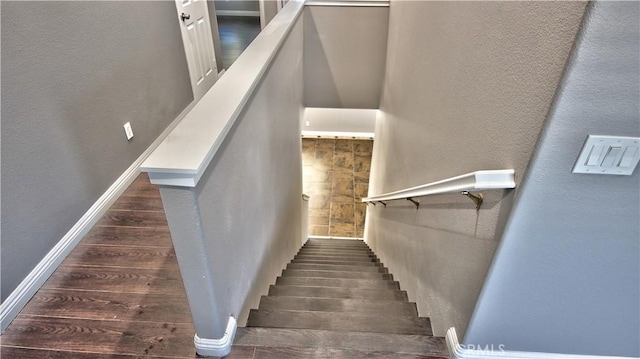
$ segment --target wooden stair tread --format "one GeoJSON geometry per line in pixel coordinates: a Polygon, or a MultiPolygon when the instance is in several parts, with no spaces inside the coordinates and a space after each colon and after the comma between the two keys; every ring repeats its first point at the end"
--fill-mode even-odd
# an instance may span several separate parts
{"type": "Polygon", "coordinates": [[[276,347],[267,347],[235,346],[232,350],[229,356],[224,357],[227,359],[294,359],[304,358],[327,359],[425,359],[441,359],[447,357],[416,354],[411,354],[387,352],[369,351],[362,351],[334,348],[315,348],[293,347],[282,346],[276,347]],[[234,350],[239,350],[241,351],[237,356],[234,350]]]}
{"type": "Polygon", "coordinates": [[[370,261],[351,261],[345,260],[313,259],[301,258],[303,259],[295,259],[290,263],[311,264],[333,264],[338,265],[361,266],[366,266],[383,267],[382,263],[370,261]]]}
{"type": "Polygon", "coordinates": [[[356,256],[358,257],[350,256],[335,256],[327,255],[305,254],[297,254],[294,258],[294,260],[302,259],[319,260],[347,261],[350,262],[371,262],[378,263],[379,261],[376,257],[362,256],[356,256]]]}
{"type": "Polygon", "coordinates": [[[385,300],[407,300],[407,295],[405,291],[386,289],[371,289],[349,288],[297,286],[287,285],[272,285],[269,290],[269,295],[280,296],[297,296],[312,297],[358,299],[385,300]]]}
{"type": "Polygon", "coordinates": [[[287,269],[283,271],[282,276],[299,277],[309,277],[332,278],[345,278],[368,279],[394,280],[391,274],[380,273],[376,272],[362,272],[342,271],[320,270],[287,269]]]}
{"type": "Polygon", "coordinates": [[[312,242],[308,242],[303,246],[306,247],[325,247],[346,248],[369,248],[367,244],[363,242],[351,243],[322,243],[312,242]]]}
{"type": "Polygon", "coordinates": [[[316,245],[307,245],[303,247],[302,248],[302,249],[307,250],[319,250],[340,251],[358,251],[371,252],[370,248],[366,246],[336,246],[316,245]]]}
{"type": "Polygon", "coordinates": [[[303,248],[297,253],[314,253],[334,255],[343,255],[364,256],[364,255],[371,256],[375,256],[374,253],[367,249],[351,249],[353,250],[345,249],[327,249],[303,248]]]}
{"type": "Polygon", "coordinates": [[[276,281],[276,285],[285,285],[308,286],[331,287],[360,288],[367,288],[372,289],[376,288],[385,289],[393,289],[400,290],[399,283],[395,281],[386,280],[368,279],[335,278],[324,278],[302,277],[278,277],[276,281]]]}
{"type": "Polygon", "coordinates": [[[320,348],[338,348],[350,350],[396,352],[400,353],[430,355],[440,358],[448,358],[448,352],[444,338],[431,336],[381,333],[351,332],[339,332],[311,329],[288,329],[276,328],[244,327],[237,330],[234,341],[234,345],[269,346],[320,348]]]}
{"type": "Polygon", "coordinates": [[[325,312],[283,310],[273,309],[262,309],[258,310],[252,309],[248,317],[247,326],[269,327],[299,329],[317,329],[339,331],[355,331],[400,334],[433,335],[429,319],[415,316],[406,316],[363,313],[325,312]]]}
{"type": "Polygon", "coordinates": [[[329,298],[304,297],[284,296],[262,296],[259,306],[260,310],[267,309],[276,309],[306,311],[341,312],[358,313],[385,313],[386,315],[417,316],[416,304],[402,301],[390,301],[359,299],[329,298]]]}
{"type": "Polygon", "coordinates": [[[373,262],[371,261],[380,262],[375,255],[357,254],[348,254],[344,255],[342,254],[322,253],[298,252],[294,258],[303,257],[323,257],[316,259],[323,260],[338,260],[343,262],[347,261],[351,261],[355,259],[361,259],[361,261],[365,261],[373,262]]]}
{"type": "Polygon", "coordinates": [[[287,265],[287,269],[317,270],[338,271],[354,271],[365,272],[384,273],[388,273],[387,269],[383,267],[371,266],[340,265],[334,264],[319,264],[299,263],[294,261],[294,262],[287,265]]]}
{"type": "Polygon", "coordinates": [[[329,239],[311,238],[304,244],[307,245],[319,244],[342,245],[366,245],[366,243],[362,240],[355,240],[333,239],[329,239]]]}

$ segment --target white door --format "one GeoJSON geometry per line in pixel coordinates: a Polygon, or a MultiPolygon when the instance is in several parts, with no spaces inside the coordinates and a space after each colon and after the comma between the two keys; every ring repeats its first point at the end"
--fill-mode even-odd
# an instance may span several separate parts
{"type": "Polygon", "coordinates": [[[205,0],[176,0],[177,11],[181,28],[182,35],[190,76],[195,101],[199,100],[217,80],[218,74],[214,51],[210,22],[207,5],[205,0]]]}

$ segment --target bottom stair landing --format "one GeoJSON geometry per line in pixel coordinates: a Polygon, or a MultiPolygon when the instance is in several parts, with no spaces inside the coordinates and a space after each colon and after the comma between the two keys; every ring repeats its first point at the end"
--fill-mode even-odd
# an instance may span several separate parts
{"type": "Polygon", "coordinates": [[[242,353],[249,358],[343,358],[347,359],[372,358],[449,358],[444,337],[433,337],[429,318],[419,317],[415,303],[409,302],[406,294],[364,242],[360,240],[332,239],[309,239],[270,289],[268,296],[262,296],[258,309],[251,310],[246,327],[237,329],[231,356],[242,353]]]}

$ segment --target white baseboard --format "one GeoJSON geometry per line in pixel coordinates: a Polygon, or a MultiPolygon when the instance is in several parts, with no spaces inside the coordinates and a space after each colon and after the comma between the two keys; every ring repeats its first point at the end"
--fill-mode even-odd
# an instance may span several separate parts
{"type": "Polygon", "coordinates": [[[260,17],[260,11],[235,10],[216,10],[216,15],[219,16],[241,16],[256,17],[260,17]]]}
{"type": "Polygon", "coordinates": [[[237,322],[234,317],[230,316],[227,325],[223,338],[217,339],[199,338],[196,332],[194,339],[194,344],[198,355],[205,356],[224,357],[230,353],[237,328],[237,322]]]}
{"type": "Polygon", "coordinates": [[[467,348],[459,343],[455,328],[451,327],[446,334],[446,341],[449,351],[451,359],[547,359],[551,358],[558,359],[633,359],[629,357],[609,356],[586,355],[549,353],[535,352],[509,351],[502,345],[495,345],[475,346],[473,349],[467,348]]]}
{"type": "Polygon", "coordinates": [[[196,104],[192,101],[130,167],[119,177],[46,255],[7,298],[0,306],[0,332],[4,332],[7,327],[68,255],[135,179],[140,173],[139,167],[150,154],[196,104]]]}

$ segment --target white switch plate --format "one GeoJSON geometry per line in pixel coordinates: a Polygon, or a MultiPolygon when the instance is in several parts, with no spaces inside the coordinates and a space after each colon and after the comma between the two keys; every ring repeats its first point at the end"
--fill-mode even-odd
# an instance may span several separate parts
{"type": "Polygon", "coordinates": [[[579,173],[617,175],[631,175],[640,160],[640,137],[634,137],[606,136],[594,135],[589,135],[575,164],[572,173],[579,173]]]}
{"type": "Polygon", "coordinates": [[[133,137],[134,136],[132,128],[130,122],[128,122],[124,124],[124,128],[127,139],[127,140],[131,140],[133,137]]]}

